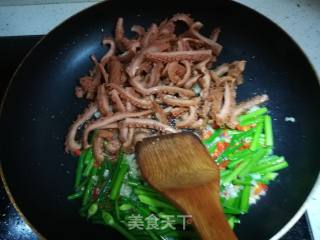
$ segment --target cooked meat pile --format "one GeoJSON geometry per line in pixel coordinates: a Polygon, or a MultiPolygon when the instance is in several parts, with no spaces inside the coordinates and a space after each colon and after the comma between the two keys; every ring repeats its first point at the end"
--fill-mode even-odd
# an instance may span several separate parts
{"type": "Polygon", "coordinates": [[[119,18],[116,24],[114,38],[106,36],[101,43],[109,48],[106,54],[99,60],[95,56],[91,56],[94,66],[88,76],[80,77],[80,85],[75,88],[76,97],[90,100],[89,105],[70,127],[65,143],[66,151],[74,153],[90,146],[88,139],[90,134],[94,132],[92,143],[94,156],[98,165],[108,155],[110,159],[118,153],[121,148],[126,152],[133,152],[136,143],[149,136],[165,133],[174,133],[186,129],[201,130],[208,125],[233,128],[237,126],[237,116],[251,108],[268,100],[267,95],[260,95],[241,103],[236,104],[236,90],[238,85],[243,83],[243,73],[246,62],[242,60],[224,64],[215,67],[216,60],[223,47],[217,42],[220,32],[220,28],[214,28],[210,36],[206,37],[200,33],[203,23],[193,20],[188,14],[176,14],[170,19],[166,19],[158,25],[154,23],[147,29],[139,25],[135,25],[130,28],[137,35],[130,40],[125,34],[123,18],[119,18]],[[178,21],[187,26],[187,30],[180,34],[176,34],[176,25],[178,21]]]}

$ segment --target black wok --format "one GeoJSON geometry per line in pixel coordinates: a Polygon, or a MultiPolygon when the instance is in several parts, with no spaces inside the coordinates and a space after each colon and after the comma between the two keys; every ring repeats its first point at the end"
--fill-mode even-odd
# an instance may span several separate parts
{"type": "Polygon", "coordinates": [[[79,77],[85,74],[92,65],[89,56],[94,53],[99,57],[106,51],[100,44],[101,37],[112,34],[117,16],[123,16],[128,30],[133,23],[148,25],[152,22],[161,20],[177,12],[191,13],[194,18],[203,22],[208,32],[215,25],[220,26],[222,30],[220,42],[225,47],[219,59],[219,63],[240,59],[248,60],[245,76],[246,83],[239,88],[239,98],[247,98],[257,93],[268,93],[271,99],[267,105],[274,120],[275,139],[276,145],[275,152],[285,156],[290,166],[282,171],[278,179],[271,184],[267,196],[252,207],[249,214],[241,217],[241,224],[237,227],[236,232],[240,239],[267,239],[273,236],[293,218],[301,208],[315,183],[320,167],[319,135],[320,99],[319,83],[311,65],[301,50],[284,31],[267,19],[254,11],[237,3],[226,1],[213,1],[209,4],[204,1],[172,1],[168,5],[164,1],[144,3],[137,1],[132,4],[118,0],[101,3],[81,12],[60,25],[41,41],[25,59],[13,77],[2,106],[0,125],[1,138],[0,143],[0,153],[2,165],[2,176],[19,210],[36,230],[45,237],[51,239],[85,239],[120,238],[119,234],[111,230],[88,223],[78,215],[79,203],[66,201],[66,197],[72,190],[76,159],[64,153],[63,142],[68,126],[86,103],[75,98],[73,91],[79,77]],[[296,117],[296,123],[284,122],[286,116],[296,117]]]}

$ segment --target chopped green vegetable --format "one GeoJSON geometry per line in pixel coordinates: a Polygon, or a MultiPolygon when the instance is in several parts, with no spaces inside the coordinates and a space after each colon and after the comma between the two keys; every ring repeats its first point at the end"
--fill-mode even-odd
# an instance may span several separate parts
{"type": "Polygon", "coordinates": [[[134,207],[130,204],[128,203],[124,203],[126,204],[121,204],[123,205],[119,206],[119,210],[122,211],[127,211],[133,208],[134,207]]]}
{"type": "Polygon", "coordinates": [[[242,191],[240,206],[240,209],[242,213],[244,213],[248,212],[249,206],[249,202],[251,187],[250,185],[245,185],[242,191]]]}
{"type": "Polygon", "coordinates": [[[278,171],[287,167],[288,167],[288,163],[286,162],[279,162],[281,163],[277,163],[273,165],[260,170],[259,172],[260,174],[264,174],[266,173],[278,171]]]}
{"type": "Polygon", "coordinates": [[[226,176],[222,176],[221,179],[223,185],[225,185],[229,184],[232,180],[236,178],[239,173],[249,165],[250,161],[244,161],[240,163],[239,164],[235,169],[234,167],[234,170],[227,175],[226,176]]]}
{"type": "Polygon", "coordinates": [[[84,158],[84,164],[87,165],[88,165],[91,160],[93,159],[93,155],[92,148],[90,147],[85,150],[83,151],[86,151],[86,154],[84,158]]]}
{"type": "Polygon", "coordinates": [[[142,195],[138,195],[139,200],[143,203],[147,205],[149,205],[153,207],[165,208],[175,210],[177,209],[170,204],[171,203],[161,201],[157,199],[142,195]]]}
{"type": "Polygon", "coordinates": [[[119,202],[117,198],[115,201],[115,207],[114,205],[116,218],[119,222],[121,219],[120,220],[120,215],[119,202]]]}
{"type": "MultiPolygon", "coordinates": [[[[279,165],[282,166],[288,166],[287,162],[284,159],[284,157],[278,157],[274,158],[268,158],[271,160],[267,161],[260,160],[260,162],[263,161],[262,163],[258,163],[250,169],[250,171],[251,173],[258,172],[260,173],[266,170],[267,169],[273,169],[273,166],[281,164],[279,165]]],[[[274,169],[273,171],[275,171],[274,169]]]]}
{"type": "Polygon", "coordinates": [[[81,180],[83,172],[85,159],[87,154],[88,154],[89,149],[87,149],[82,151],[78,160],[78,162],[76,172],[75,183],[74,187],[75,189],[79,187],[81,180]]]}
{"type": "Polygon", "coordinates": [[[259,148],[256,153],[253,154],[250,160],[249,160],[247,165],[241,169],[242,170],[238,172],[239,177],[243,177],[247,175],[251,170],[252,168],[256,163],[258,161],[264,157],[267,153],[268,149],[266,148],[259,148]]]}
{"type": "Polygon", "coordinates": [[[227,214],[236,214],[234,215],[242,214],[241,210],[234,208],[225,207],[223,210],[224,213],[227,214]]]}
{"type": "Polygon", "coordinates": [[[246,178],[242,179],[235,179],[231,182],[234,184],[239,185],[248,185],[248,186],[252,184],[252,178],[250,176],[246,176],[246,178]]]}
{"type": "Polygon", "coordinates": [[[272,124],[272,120],[270,116],[266,114],[264,123],[265,129],[265,144],[268,146],[273,146],[273,135],[272,124]]]}
{"type": "Polygon", "coordinates": [[[269,184],[269,182],[275,180],[275,179],[278,175],[278,173],[274,172],[269,172],[263,175],[262,176],[260,180],[260,182],[264,183],[265,184],[269,184]]]}
{"type": "Polygon", "coordinates": [[[261,122],[257,124],[256,130],[254,134],[253,139],[250,146],[250,150],[254,151],[257,150],[257,149],[259,145],[259,140],[260,136],[262,133],[263,127],[263,123],[261,122]]]}
{"type": "Polygon", "coordinates": [[[246,150],[242,150],[235,152],[229,156],[229,160],[233,161],[234,160],[239,160],[244,158],[253,153],[248,149],[244,149],[246,150]]]}
{"type": "Polygon", "coordinates": [[[88,150],[88,151],[86,155],[85,160],[87,163],[86,162],[86,167],[83,172],[83,176],[87,177],[90,173],[93,167],[94,163],[94,159],[93,157],[91,148],[89,149],[88,150]]]}
{"type": "Polygon", "coordinates": [[[145,205],[140,202],[137,201],[133,201],[132,199],[125,198],[127,202],[129,202],[138,212],[140,214],[144,217],[147,217],[151,215],[152,213],[145,205]]]}
{"type": "Polygon", "coordinates": [[[242,162],[248,160],[248,156],[247,158],[239,159],[231,161],[227,166],[227,168],[231,170],[235,168],[237,166],[242,162]]]}
{"type": "Polygon", "coordinates": [[[83,191],[80,191],[69,195],[67,198],[69,200],[73,200],[79,198],[83,195],[83,191]]]}
{"type": "Polygon", "coordinates": [[[141,185],[141,182],[140,185],[136,186],[135,185],[135,189],[137,189],[153,193],[161,194],[160,193],[150,186],[148,185],[141,185]]]}
{"type": "Polygon", "coordinates": [[[158,214],[160,213],[160,210],[158,208],[151,206],[148,207],[150,210],[151,211],[158,214]]]}
{"type": "Polygon", "coordinates": [[[253,119],[258,117],[268,112],[267,108],[263,107],[264,108],[260,108],[252,112],[242,115],[238,117],[238,120],[240,123],[250,119],[253,119]]]}
{"type": "Polygon", "coordinates": [[[147,191],[137,188],[135,188],[134,191],[135,194],[138,195],[143,195],[152,197],[160,199],[164,199],[164,198],[160,193],[156,192],[147,191]]]}
{"type": "Polygon", "coordinates": [[[96,175],[95,175],[97,171],[97,168],[94,167],[91,172],[90,175],[89,180],[87,184],[87,186],[84,193],[82,204],[84,206],[85,204],[86,206],[89,201],[90,201],[93,188],[94,184],[96,180],[95,179],[96,175]]]}
{"type": "Polygon", "coordinates": [[[238,134],[233,137],[230,143],[230,146],[234,146],[233,145],[242,141],[246,139],[244,138],[246,138],[252,135],[253,133],[254,135],[255,129],[256,128],[250,128],[250,129],[244,132],[242,132],[238,134]]]}
{"type": "Polygon", "coordinates": [[[255,125],[259,123],[264,121],[264,117],[262,116],[258,116],[260,117],[252,118],[249,119],[239,122],[240,127],[241,126],[246,126],[255,125]]]}
{"type": "Polygon", "coordinates": [[[120,171],[120,168],[123,162],[125,157],[123,151],[120,151],[118,155],[115,168],[112,169],[112,177],[111,182],[111,186],[112,188],[114,184],[116,179],[117,179],[119,171],[120,171]]]}
{"type": "Polygon", "coordinates": [[[88,212],[88,218],[89,218],[96,214],[98,210],[98,205],[95,203],[94,203],[89,207],[88,212]]]}
{"type": "Polygon", "coordinates": [[[125,176],[127,173],[129,169],[129,167],[127,163],[123,162],[120,167],[117,177],[115,178],[113,183],[112,188],[110,195],[110,199],[113,200],[117,199],[119,195],[122,184],[124,180],[125,176]]]}

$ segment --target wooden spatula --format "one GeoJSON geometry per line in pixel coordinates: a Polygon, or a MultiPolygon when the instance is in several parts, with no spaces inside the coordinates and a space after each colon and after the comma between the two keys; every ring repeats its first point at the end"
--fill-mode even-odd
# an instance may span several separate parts
{"type": "Polygon", "coordinates": [[[192,216],[193,223],[200,235],[202,239],[229,240],[237,239],[227,222],[223,213],[219,198],[219,169],[201,142],[194,134],[188,133],[178,133],[149,138],[145,139],[137,145],[137,158],[142,174],[149,184],[162,193],[178,207],[187,214],[192,216]]]}

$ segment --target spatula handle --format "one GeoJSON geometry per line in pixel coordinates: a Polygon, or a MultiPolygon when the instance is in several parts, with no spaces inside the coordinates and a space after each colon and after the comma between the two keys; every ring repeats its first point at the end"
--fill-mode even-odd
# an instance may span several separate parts
{"type": "Polygon", "coordinates": [[[215,184],[208,184],[203,186],[185,189],[173,190],[166,191],[164,194],[173,201],[189,215],[191,215],[193,223],[200,235],[203,240],[233,240],[237,238],[226,220],[222,209],[220,205],[219,200],[218,191],[213,191],[215,184]]]}

